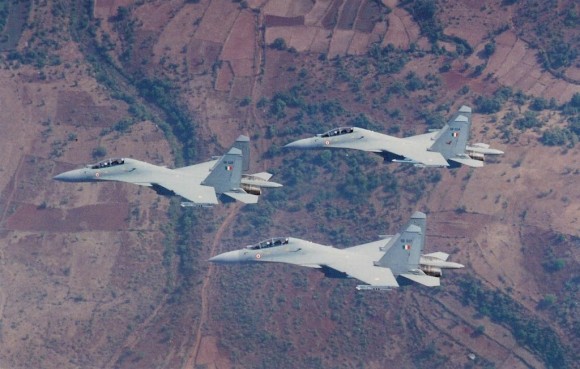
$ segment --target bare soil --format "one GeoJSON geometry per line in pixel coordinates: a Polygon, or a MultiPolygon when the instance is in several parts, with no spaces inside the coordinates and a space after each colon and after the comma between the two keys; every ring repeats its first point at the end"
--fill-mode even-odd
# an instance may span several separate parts
{"type": "Polygon", "coordinates": [[[405,10],[397,7],[388,17],[388,28],[382,42],[381,46],[385,46],[392,43],[395,47],[408,48],[411,43],[417,42],[420,30],[416,23],[414,23],[410,14],[405,10]]]}

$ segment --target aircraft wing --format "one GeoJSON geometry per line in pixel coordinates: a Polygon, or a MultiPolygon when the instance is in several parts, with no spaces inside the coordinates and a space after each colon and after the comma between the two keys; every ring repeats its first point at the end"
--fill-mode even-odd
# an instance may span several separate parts
{"type": "Polygon", "coordinates": [[[440,260],[445,261],[449,258],[449,254],[442,252],[432,252],[434,253],[424,254],[421,256],[427,257],[431,257],[436,258],[440,260]]]}
{"type": "Polygon", "coordinates": [[[270,179],[273,175],[267,172],[261,172],[259,173],[251,174],[251,177],[256,177],[264,181],[269,181],[270,179]]]}
{"type": "Polygon", "coordinates": [[[358,260],[350,258],[346,259],[336,260],[329,263],[325,263],[326,266],[335,270],[345,273],[349,276],[372,286],[391,287],[397,287],[399,286],[393,274],[389,268],[378,267],[371,264],[366,259],[358,260]]]}
{"type": "Polygon", "coordinates": [[[430,147],[438,134],[439,134],[439,130],[435,130],[430,132],[422,134],[407,137],[403,138],[403,140],[421,144],[422,146],[426,147],[430,147]]]}
{"type": "MultiPolygon", "coordinates": [[[[374,132],[368,133],[369,137],[358,141],[353,141],[346,143],[349,148],[373,152],[381,152],[392,153],[405,159],[400,161],[409,161],[426,166],[434,166],[445,167],[450,165],[441,153],[427,150],[433,144],[433,140],[440,132],[434,131],[423,134],[404,138],[400,138],[374,132]]],[[[334,147],[342,147],[341,143],[336,143],[334,147]]]]}
{"type": "Polygon", "coordinates": [[[257,195],[250,194],[243,192],[239,192],[227,191],[229,192],[224,192],[223,194],[236,200],[246,204],[254,204],[258,202],[259,196],[257,195]]]}
{"type": "Polygon", "coordinates": [[[427,151],[423,144],[410,140],[400,139],[404,142],[390,142],[383,151],[390,152],[403,157],[414,162],[428,166],[449,166],[449,163],[445,159],[441,153],[432,151],[427,151]],[[416,145],[410,144],[410,142],[417,143],[416,145]]]}
{"type": "Polygon", "coordinates": [[[350,252],[354,252],[360,255],[361,254],[367,256],[372,260],[378,260],[385,253],[381,248],[386,246],[389,242],[392,237],[388,236],[376,241],[355,246],[350,247],[344,250],[350,252]]]}
{"type": "Polygon", "coordinates": [[[200,182],[204,179],[210,174],[211,170],[216,164],[218,160],[209,161],[193,165],[174,169],[174,171],[183,173],[193,177],[200,182]]]}
{"type": "Polygon", "coordinates": [[[475,160],[468,157],[462,158],[464,157],[451,157],[453,158],[449,158],[449,160],[454,161],[458,163],[472,167],[482,167],[484,166],[484,162],[479,160],[475,160]]]}
{"type": "Polygon", "coordinates": [[[166,180],[156,181],[155,184],[160,186],[196,204],[218,204],[218,201],[214,187],[193,184],[188,181],[177,180],[173,179],[164,179],[166,180]]]}
{"type": "Polygon", "coordinates": [[[364,141],[355,141],[347,142],[343,144],[339,143],[334,144],[333,147],[342,148],[342,147],[378,153],[391,153],[404,158],[400,161],[409,161],[427,166],[437,166],[441,167],[450,165],[441,153],[427,150],[433,144],[433,139],[439,133],[434,131],[424,134],[404,138],[400,138],[373,132],[371,137],[364,141]]]}
{"type": "Polygon", "coordinates": [[[400,275],[400,276],[408,279],[416,283],[429,287],[436,287],[440,286],[440,278],[423,274],[404,273],[400,275]]]}

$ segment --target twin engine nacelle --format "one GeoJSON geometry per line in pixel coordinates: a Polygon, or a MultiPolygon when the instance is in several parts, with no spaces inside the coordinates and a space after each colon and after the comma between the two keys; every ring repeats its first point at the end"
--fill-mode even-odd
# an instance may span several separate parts
{"type": "Polygon", "coordinates": [[[441,268],[427,265],[421,265],[420,268],[425,274],[431,276],[436,277],[440,277],[442,276],[442,272],[441,268]]]}
{"type": "Polygon", "coordinates": [[[241,183],[241,187],[246,193],[254,195],[261,195],[261,188],[257,186],[243,183],[241,183]]]}
{"type": "Polygon", "coordinates": [[[472,151],[468,151],[467,154],[470,158],[476,160],[484,162],[485,160],[485,154],[478,152],[472,151]]]}

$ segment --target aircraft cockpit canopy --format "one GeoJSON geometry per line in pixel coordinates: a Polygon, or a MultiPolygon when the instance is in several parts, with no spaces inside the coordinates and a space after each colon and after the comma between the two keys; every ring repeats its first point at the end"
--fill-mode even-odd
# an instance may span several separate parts
{"type": "Polygon", "coordinates": [[[277,237],[279,238],[274,238],[268,239],[253,245],[247,246],[246,248],[251,250],[255,250],[268,248],[273,247],[285,245],[289,243],[289,238],[285,237],[277,237]]]}
{"type": "Polygon", "coordinates": [[[344,127],[340,128],[336,128],[329,131],[321,135],[320,137],[331,137],[346,134],[351,133],[355,130],[351,127],[344,127]]]}
{"type": "Polygon", "coordinates": [[[125,160],[122,158],[113,158],[111,159],[107,159],[97,163],[89,166],[91,170],[92,169],[98,169],[116,166],[124,164],[125,160]]]}

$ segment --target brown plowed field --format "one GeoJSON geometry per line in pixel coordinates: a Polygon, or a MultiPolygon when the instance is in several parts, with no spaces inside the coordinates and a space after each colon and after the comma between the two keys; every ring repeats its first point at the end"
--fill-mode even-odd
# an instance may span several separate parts
{"type": "Polygon", "coordinates": [[[493,73],[495,77],[502,81],[503,84],[522,90],[526,93],[544,97],[548,99],[553,98],[560,102],[569,101],[573,94],[580,92],[580,85],[572,85],[556,79],[547,72],[542,72],[535,55],[534,51],[528,48],[526,44],[512,33],[508,31],[497,37],[497,51],[492,56],[485,72],[493,73]]]}

